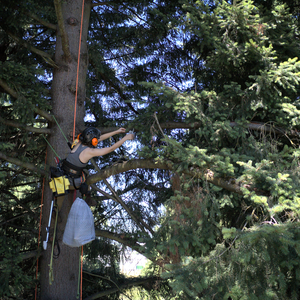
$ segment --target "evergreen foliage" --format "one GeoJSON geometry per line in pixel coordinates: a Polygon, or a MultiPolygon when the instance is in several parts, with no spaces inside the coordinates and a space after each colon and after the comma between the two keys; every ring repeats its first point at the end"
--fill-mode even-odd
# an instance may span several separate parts
{"type": "MultiPolygon", "coordinates": [[[[299,299],[300,232],[298,228],[300,211],[299,150],[300,111],[299,92],[300,70],[299,23],[298,1],[258,1],[251,0],[229,1],[136,1],[93,2],[88,33],[89,61],[85,104],[86,124],[102,129],[124,127],[137,131],[135,151],[125,146],[95,161],[97,166],[90,164],[90,179],[98,191],[92,192],[97,204],[93,211],[99,238],[84,248],[84,298],[108,291],[105,299],[117,299],[132,286],[139,285],[141,297],[175,299],[299,299]],[[135,281],[119,273],[119,257],[128,246],[145,255],[153,264],[148,274],[135,281]],[[110,178],[92,181],[95,176],[111,169],[116,170],[110,178]],[[136,167],[126,169],[126,165],[136,162],[136,167]]],[[[40,205],[43,177],[34,168],[45,170],[46,139],[50,140],[56,123],[49,117],[53,104],[52,80],[58,67],[54,59],[57,17],[52,1],[1,1],[0,24],[0,179],[1,200],[0,205],[0,297],[34,298],[35,270],[40,205]]],[[[103,148],[115,142],[113,138],[102,143],[103,148]]]]}

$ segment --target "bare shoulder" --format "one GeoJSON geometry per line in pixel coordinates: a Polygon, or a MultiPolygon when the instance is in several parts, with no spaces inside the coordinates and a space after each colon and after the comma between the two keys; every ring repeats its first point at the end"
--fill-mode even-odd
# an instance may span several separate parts
{"type": "Polygon", "coordinates": [[[81,162],[83,163],[87,163],[92,157],[97,156],[94,151],[95,149],[88,147],[81,152],[79,157],[81,162]]]}

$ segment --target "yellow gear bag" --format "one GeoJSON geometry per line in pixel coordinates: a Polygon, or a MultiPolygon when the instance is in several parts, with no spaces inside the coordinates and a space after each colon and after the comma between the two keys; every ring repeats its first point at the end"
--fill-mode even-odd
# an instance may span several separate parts
{"type": "Polygon", "coordinates": [[[65,176],[62,176],[58,177],[52,178],[50,182],[49,183],[50,187],[52,190],[55,195],[56,193],[56,196],[64,195],[69,189],[70,183],[69,179],[65,176]]]}

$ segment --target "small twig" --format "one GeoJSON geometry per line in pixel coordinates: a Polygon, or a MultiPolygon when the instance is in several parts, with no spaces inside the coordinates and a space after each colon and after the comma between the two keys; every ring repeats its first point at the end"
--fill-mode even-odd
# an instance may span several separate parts
{"type": "MultiPolygon", "coordinates": [[[[143,231],[145,232],[145,227],[151,234],[155,234],[154,233],[151,227],[146,224],[143,220],[137,218],[131,210],[117,194],[113,188],[106,179],[103,179],[104,182],[111,192],[113,196],[110,196],[111,200],[112,199],[121,205],[127,212],[136,223],[139,228],[143,231]]],[[[97,165],[93,159],[92,158],[92,162],[97,171],[100,171],[99,167],[97,165]]]]}
{"type": "Polygon", "coordinates": [[[156,122],[163,136],[165,137],[165,135],[160,125],[156,115],[156,111],[154,114],[155,115],[153,115],[156,122]]]}
{"type": "MultiPolygon", "coordinates": [[[[239,235],[238,233],[232,242],[229,246],[229,247],[225,249],[222,253],[204,262],[203,261],[203,265],[205,263],[207,263],[215,259],[219,258],[232,248],[232,247],[234,244],[236,240],[239,236],[239,235]]],[[[243,227],[242,231],[244,231],[244,230],[247,225],[247,221],[243,227]]]]}

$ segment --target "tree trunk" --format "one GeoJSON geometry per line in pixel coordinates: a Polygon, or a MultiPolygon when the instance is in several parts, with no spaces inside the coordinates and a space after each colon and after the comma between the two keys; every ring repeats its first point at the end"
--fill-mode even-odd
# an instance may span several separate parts
{"type": "MultiPolygon", "coordinates": [[[[82,130],[84,125],[83,121],[85,113],[84,103],[85,99],[85,86],[88,62],[87,43],[87,35],[91,5],[91,0],[85,0],[82,34],[81,37],[81,53],[78,58],[79,42],[81,26],[82,0],[68,0],[61,2],[61,8],[65,33],[66,34],[62,39],[62,34],[63,30],[58,30],[56,42],[55,62],[57,66],[53,73],[52,94],[52,112],[56,118],[66,136],[72,140],[71,136],[74,128],[75,97],[76,85],[77,67],[78,59],[80,62],[78,78],[77,100],[76,113],[76,129],[82,130]],[[65,55],[66,46],[69,46],[70,56],[65,55]],[[62,45],[67,40],[69,45],[62,45]]],[[[58,258],[53,260],[53,270],[54,280],[52,284],[49,284],[49,268],[51,253],[51,242],[49,238],[47,250],[42,253],[40,273],[41,293],[41,299],[61,300],[76,299],[77,293],[79,269],[79,258],[80,248],[72,248],[62,243],[63,234],[67,219],[74,198],[73,191],[65,197],[63,204],[58,216],[57,235],[60,248],[60,254],[58,258]]],[[[57,125],[53,124],[53,132],[49,140],[50,143],[60,157],[65,158],[70,149],[57,125]]],[[[45,193],[43,212],[42,233],[42,239],[44,242],[46,235],[46,229],[49,216],[52,193],[47,185],[45,193]]],[[[54,154],[48,146],[48,165],[55,166],[54,154]]],[[[54,226],[54,219],[53,217],[52,226],[54,226]]]]}

